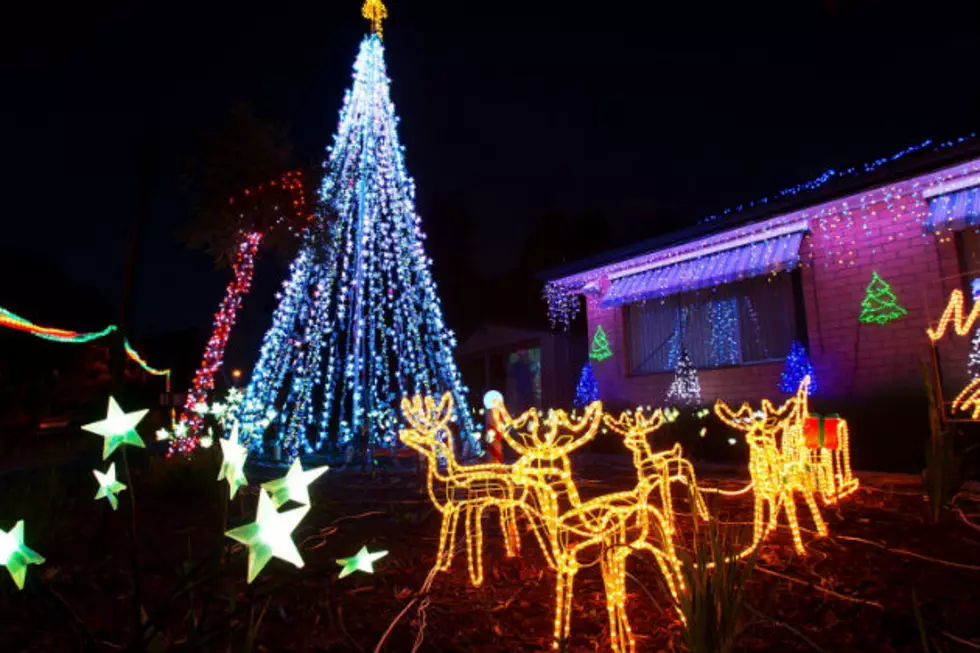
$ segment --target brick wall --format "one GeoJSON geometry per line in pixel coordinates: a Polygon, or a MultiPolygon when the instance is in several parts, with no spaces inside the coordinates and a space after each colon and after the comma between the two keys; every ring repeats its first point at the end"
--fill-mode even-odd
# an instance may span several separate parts
{"type": "MultiPolygon", "coordinates": [[[[879,189],[800,212],[810,220],[811,232],[802,244],[804,302],[811,355],[821,384],[820,397],[829,403],[851,402],[870,397],[923,395],[920,363],[929,363],[930,350],[925,331],[930,319],[935,320],[957,280],[941,280],[960,271],[953,238],[923,235],[922,221],[928,203],[919,197],[910,181],[885,189],[879,189]],[[890,286],[908,315],[885,325],[859,323],[861,304],[875,269],[890,286]]],[[[629,376],[623,308],[601,309],[595,297],[586,302],[590,338],[600,323],[607,334],[614,357],[593,365],[603,398],[610,406],[661,404],[673,373],[629,376]]],[[[757,401],[763,397],[780,398],[776,388],[782,369],[782,363],[698,371],[704,400],[757,401]]],[[[970,339],[960,338],[944,346],[944,361],[953,378],[964,362],[970,339]]]]}

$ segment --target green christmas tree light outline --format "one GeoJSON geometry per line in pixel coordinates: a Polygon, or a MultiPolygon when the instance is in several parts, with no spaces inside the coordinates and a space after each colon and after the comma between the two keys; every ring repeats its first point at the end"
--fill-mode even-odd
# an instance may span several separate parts
{"type": "Polygon", "coordinates": [[[609,346],[608,338],[602,326],[598,325],[592,339],[590,350],[590,358],[598,362],[605,360],[613,356],[613,352],[609,346]]]}
{"type": "Polygon", "coordinates": [[[867,288],[865,298],[861,301],[862,310],[858,320],[862,323],[883,325],[888,322],[899,319],[907,315],[907,310],[897,303],[897,297],[892,290],[890,285],[881,278],[877,271],[873,271],[872,279],[867,288]],[[873,305],[876,301],[879,305],[877,307],[873,305]]]}

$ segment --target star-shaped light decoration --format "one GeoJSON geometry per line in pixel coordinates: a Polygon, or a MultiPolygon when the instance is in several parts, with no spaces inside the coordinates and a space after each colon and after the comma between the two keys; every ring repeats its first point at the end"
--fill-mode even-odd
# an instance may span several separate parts
{"type": "Polygon", "coordinates": [[[165,428],[161,428],[156,431],[155,435],[157,441],[165,441],[170,439],[170,432],[165,428]]]}
{"type": "Polygon", "coordinates": [[[237,422],[232,428],[231,437],[227,439],[220,439],[219,443],[222,450],[223,459],[217,480],[227,480],[230,488],[230,498],[234,498],[239,488],[247,483],[244,471],[245,461],[249,450],[239,443],[237,422]]]}
{"type": "Polygon", "coordinates": [[[262,487],[268,491],[277,508],[291,500],[304,505],[310,505],[310,499],[307,487],[330,468],[326,466],[319,467],[304,471],[298,458],[293,463],[285,477],[264,483],[262,487]]]}
{"type": "Polygon", "coordinates": [[[82,429],[93,433],[105,438],[103,454],[103,460],[107,459],[119,445],[127,444],[142,448],[146,446],[136,431],[134,426],[148,413],[147,409],[140,410],[129,413],[124,413],[114,398],[109,396],[108,413],[105,419],[82,426],[82,429]]]}
{"type": "Polygon", "coordinates": [[[265,490],[260,490],[256,521],[226,532],[227,536],[247,546],[249,550],[248,569],[248,579],[249,584],[257,576],[273,556],[291,563],[296,566],[302,568],[304,563],[291,537],[293,531],[309,510],[309,505],[282,512],[277,511],[273,502],[265,490]]]}
{"type": "Polygon", "coordinates": [[[20,519],[9,533],[0,529],[0,565],[5,566],[19,589],[23,589],[27,566],[31,564],[41,564],[45,562],[44,558],[24,544],[24,522],[20,519]]]}
{"type": "Polygon", "coordinates": [[[335,560],[337,564],[344,568],[339,573],[339,578],[343,578],[356,571],[362,571],[368,573],[373,573],[373,563],[377,560],[387,555],[389,551],[381,551],[370,553],[365,545],[361,549],[354,557],[335,560]]]}
{"type": "Polygon", "coordinates": [[[117,481],[115,463],[112,463],[104,474],[98,470],[92,470],[99,484],[99,488],[95,497],[96,500],[104,498],[108,499],[114,511],[118,506],[118,499],[115,495],[119,492],[126,489],[127,486],[117,481]]]}

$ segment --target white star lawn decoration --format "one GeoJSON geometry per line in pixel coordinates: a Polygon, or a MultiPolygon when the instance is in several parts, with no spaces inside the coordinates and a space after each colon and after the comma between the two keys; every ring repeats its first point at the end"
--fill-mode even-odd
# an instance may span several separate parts
{"type": "Polygon", "coordinates": [[[115,495],[119,492],[126,489],[127,486],[117,481],[115,463],[112,463],[104,474],[98,470],[93,470],[93,473],[99,483],[99,487],[95,499],[107,498],[114,511],[118,508],[118,499],[115,495]]]}
{"type": "Polygon", "coordinates": [[[287,561],[300,568],[305,565],[291,537],[293,531],[309,510],[309,505],[282,512],[277,511],[272,500],[264,490],[260,490],[256,521],[228,531],[227,536],[247,546],[249,550],[248,569],[247,579],[250,584],[268,562],[274,557],[287,561]]]}
{"type": "Polygon", "coordinates": [[[23,589],[27,566],[31,564],[44,564],[44,558],[24,544],[24,521],[20,519],[9,533],[0,529],[0,566],[5,566],[19,589],[23,589]]]}
{"type": "Polygon", "coordinates": [[[341,559],[336,559],[337,564],[343,567],[339,575],[341,579],[356,571],[362,571],[368,573],[373,573],[373,563],[377,560],[387,555],[389,551],[381,551],[370,553],[364,545],[354,557],[341,559]]]}
{"type": "Polygon", "coordinates": [[[165,428],[161,428],[156,431],[155,436],[157,441],[165,441],[170,439],[170,432],[165,428]]]}
{"type": "Polygon", "coordinates": [[[82,426],[82,429],[93,433],[105,438],[103,454],[103,460],[108,459],[115,449],[124,444],[129,444],[143,449],[146,445],[135,430],[135,425],[148,413],[147,409],[140,410],[129,413],[124,413],[114,398],[109,396],[108,413],[105,419],[82,426]]]}
{"type": "Polygon", "coordinates": [[[239,443],[237,422],[232,429],[231,437],[227,439],[220,439],[219,443],[223,454],[223,459],[217,480],[227,480],[230,490],[230,499],[234,497],[240,487],[248,483],[244,473],[245,460],[248,454],[248,449],[239,443]]]}
{"type": "Polygon", "coordinates": [[[310,499],[307,487],[329,469],[327,466],[320,467],[304,471],[298,457],[290,467],[285,477],[267,482],[262,485],[270,494],[277,508],[291,500],[304,505],[310,505],[310,499]]]}

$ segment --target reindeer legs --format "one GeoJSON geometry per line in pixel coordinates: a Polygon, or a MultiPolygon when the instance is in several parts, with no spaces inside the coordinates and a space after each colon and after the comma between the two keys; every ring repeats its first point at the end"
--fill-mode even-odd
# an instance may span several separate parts
{"type": "Polygon", "coordinates": [[[467,535],[467,553],[468,569],[471,582],[474,587],[481,587],[483,580],[482,547],[483,533],[482,529],[483,505],[467,505],[465,509],[465,527],[467,535]]]}

